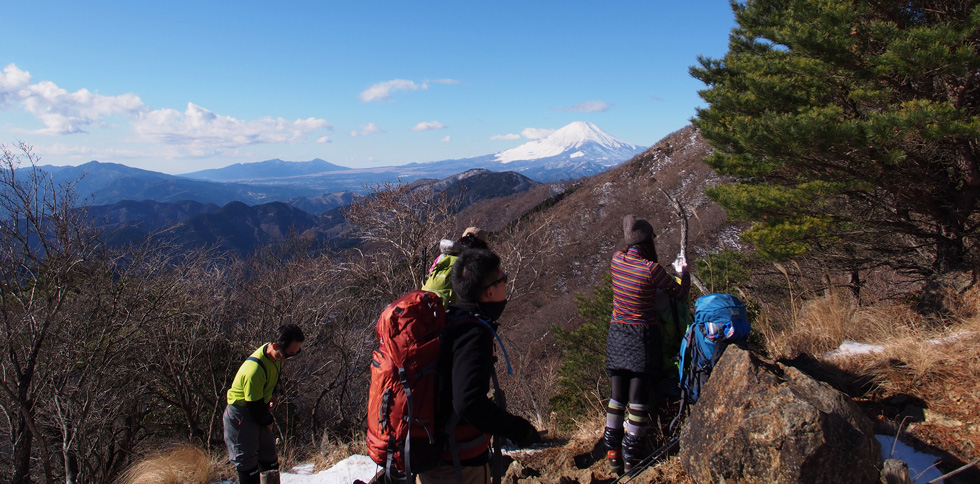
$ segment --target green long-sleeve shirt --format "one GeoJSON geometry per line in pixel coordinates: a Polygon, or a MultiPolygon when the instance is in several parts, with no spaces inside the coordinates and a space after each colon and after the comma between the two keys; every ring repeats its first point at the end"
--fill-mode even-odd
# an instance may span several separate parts
{"type": "Polygon", "coordinates": [[[248,359],[242,363],[227,393],[227,403],[242,406],[248,402],[263,401],[267,404],[271,401],[274,389],[278,381],[283,362],[274,361],[268,358],[265,351],[268,343],[255,350],[250,357],[261,361],[261,365],[255,361],[248,359]]]}

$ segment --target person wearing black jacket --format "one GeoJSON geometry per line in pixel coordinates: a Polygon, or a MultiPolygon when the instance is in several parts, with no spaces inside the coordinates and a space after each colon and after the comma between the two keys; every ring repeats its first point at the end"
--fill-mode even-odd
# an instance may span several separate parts
{"type": "Polygon", "coordinates": [[[278,460],[275,447],[275,438],[272,431],[274,420],[270,410],[277,405],[278,399],[273,390],[278,382],[283,362],[299,354],[304,337],[301,329],[294,324],[286,324],[277,329],[275,340],[258,348],[241,365],[227,393],[227,405],[223,417],[225,441],[229,455],[229,461],[235,464],[241,484],[259,484],[261,472],[278,468],[278,460]]]}
{"type": "Polygon", "coordinates": [[[541,440],[540,434],[530,422],[509,412],[488,396],[496,358],[494,354],[497,322],[506,305],[508,275],[502,270],[499,256],[486,249],[465,249],[455,263],[451,273],[453,287],[460,300],[447,310],[447,328],[444,334],[438,368],[442,383],[436,402],[438,428],[443,428],[449,442],[439,465],[419,475],[420,484],[458,483],[483,484],[490,482],[490,434],[507,438],[520,447],[528,447],[541,440]]]}

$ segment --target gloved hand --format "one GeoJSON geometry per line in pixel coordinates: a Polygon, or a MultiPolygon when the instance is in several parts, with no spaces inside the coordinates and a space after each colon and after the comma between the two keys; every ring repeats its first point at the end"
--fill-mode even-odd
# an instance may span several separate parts
{"type": "Polygon", "coordinates": [[[540,434],[529,422],[525,421],[519,436],[510,437],[510,440],[516,445],[521,448],[526,448],[530,447],[534,444],[542,441],[540,434]]]}
{"type": "Polygon", "coordinates": [[[672,264],[675,271],[679,274],[681,274],[687,271],[687,263],[686,258],[683,254],[679,254],[678,256],[672,264]]]}

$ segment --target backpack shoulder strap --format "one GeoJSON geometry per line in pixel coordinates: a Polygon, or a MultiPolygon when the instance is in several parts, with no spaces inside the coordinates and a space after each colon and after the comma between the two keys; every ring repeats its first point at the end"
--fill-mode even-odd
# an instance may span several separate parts
{"type": "Polygon", "coordinates": [[[457,326],[471,322],[478,322],[488,329],[496,340],[504,355],[508,375],[513,375],[514,373],[509,358],[509,356],[501,338],[497,332],[488,321],[485,320],[478,315],[471,314],[467,314],[460,317],[447,317],[447,329],[451,326],[457,326]]]}
{"type": "Polygon", "coordinates": [[[265,365],[260,359],[253,356],[249,356],[246,360],[247,361],[252,361],[258,364],[258,365],[263,371],[266,375],[266,377],[268,376],[268,372],[265,366],[265,365]]]}
{"type": "MultiPolygon", "coordinates": [[[[245,361],[252,361],[258,364],[258,365],[263,371],[265,375],[266,379],[266,384],[268,384],[268,370],[262,360],[253,356],[249,356],[245,361]]],[[[277,394],[276,388],[278,385],[278,378],[273,388],[273,392],[277,394]]]]}

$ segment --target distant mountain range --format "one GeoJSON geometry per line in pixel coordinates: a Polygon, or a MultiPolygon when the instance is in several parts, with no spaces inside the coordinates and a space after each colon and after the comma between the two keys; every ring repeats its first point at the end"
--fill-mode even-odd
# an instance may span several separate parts
{"type": "Polygon", "coordinates": [[[246,182],[254,180],[280,179],[334,171],[350,170],[350,168],[332,164],[318,158],[307,162],[291,162],[275,159],[257,163],[241,163],[230,165],[224,168],[203,170],[183,175],[189,178],[227,182],[246,182]]]}
{"type": "Polygon", "coordinates": [[[366,193],[369,187],[388,182],[407,183],[422,179],[439,180],[476,169],[498,172],[514,172],[539,182],[573,179],[602,172],[625,161],[642,152],[644,148],[626,143],[602,131],[591,123],[574,122],[546,137],[494,154],[471,158],[362,169],[344,167],[319,159],[302,162],[291,162],[278,159],[233,165],[176,176],[110,163],[91,162],[75,167],[42,166],[57,183],[76,182],[77,194],[89,205],[106,205],[127,200],[152,200],[158,202],[177,202],[186,200],[222,206],[237,200],[251,206],[280,201],[317,215],[347,204],[358,194],[366,193]]]}
{"type": "Polygon", "coordinates": [[[643,152],[646,148],[627,143],[604,132],[590,122],[573,122],[548,136],[499,153],[477,157],[364,169],[354,169],[336,165],[317,159],[307,162],[285,162],[279,159],[253,163],[231,165],[220,169],[205,170],[181,175],[192,179],[266,185],[293,185],[334,192],[346,190],[357,191],[365,185],[387,181],[409,182],[421,178],[442,178],[476,168],[499,172],[508,171],[516,172],[539,182],[566,180],[600,173],[643,152]]]}
{"type": "MultiPolygon", "coordinates": [[[[243,254],[249,254],[258,248],[283,239],[290,234],[301,234],[309,236],[320,246],[339,247],[351,244],[343,236],[345,231],[342,211],[353,198],[334,202],[343,204],[321,213],[309,213],[298,206],[281,202],[264,203],[250,206],[237,200],[221,206],[215,204],[186,201],[171,203],[148,200],[140,201],[122,201],[107,205],[94,206],[89,209],[89,216],[95,224],[106,229],[110,244],[138,243],[155,234],[184,248],[213,247],[243,254]]],[[[430,187],[435,194],[444,194],[461,199],[459,210],[480,201],[524,192],[541,184],[514,172],[499,173],[482,170],[473,170],[440,180],[419,180],[413,183],[413,188],[430,187]]]]}
{"type": "Polygon", "coordinates": [[[75,183],[76,193],[83,201],[93,205],[108,204],[126,200],[151,200],[159,202],[175,202],[187,200],[222,205],[236,200],[250,205],[275,201],[285,201],[299,197],[314,197],[322,195],[322,191],[298,185],[270,185],[254,186],[238,183],[227,183],[198,180],[135,168],[120,164],[92,161],[79,166],[71,167],[42,166],[38,169],[49,173],[56,184],[75,183]]]}

